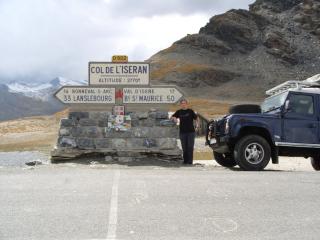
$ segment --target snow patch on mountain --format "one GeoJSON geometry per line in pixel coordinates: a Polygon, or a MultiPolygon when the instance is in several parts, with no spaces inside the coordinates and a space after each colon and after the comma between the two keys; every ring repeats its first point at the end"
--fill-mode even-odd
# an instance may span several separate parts
{"type": "Polygon", "coordinates": [[[72,80],[61,77],[58,77],[50,81],[50,83],[52,86],[56,86],[59,87],[69,85],[69,86],[73,85],[71,86],[83,85],[87,84],[87,81],[83,80],[72,80]]]}
{"type": "Polygon", "coordinates": [[[38,92],[38,91],[52,87],[52,85],[48,83],[44,84],[36,85],[29,85],[21,83],[14,82],[7,85],[9,89],[10,92],[22,93],[31,92],[38,92]]]}
{"type": "Polygon", "coordinates": [[[9,92],[15,93],[19,93],[32,98],[39,99],[43,101],[47,101],[51,98],[53,97],[54,92],[56,92],[60,87],[68,85],[68,86],[75,85],[73,86],[85,85],[87,81],[80,81],[70,80],[62,77],[58,77],[48,82],[50,83],[40,83],[32,84],[28,83],[12,82],[8,84],[7,85],[9,92]]]}

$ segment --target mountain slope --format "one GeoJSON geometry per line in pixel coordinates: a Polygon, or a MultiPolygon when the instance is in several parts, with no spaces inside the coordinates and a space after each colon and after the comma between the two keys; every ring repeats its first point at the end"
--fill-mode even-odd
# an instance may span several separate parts
{"type": "Polygon", "coordinates": [[[24,95],[17,93],[11,93],[6,85],[0,85],[0,121],[17,118],[21,117],[38,115],[51,114],[61,110],[62,105],[57,103],[47,102],[24,96],[24,95]]]}
{"type": "Polygon", "coordinates": [[[239,101],[237,100],[260,101],[263,97],[266,90],[286,80],[300,80],[305,79],[320,72],[320,2],[315,0],[304,1],[300,0],[259,0],[250,6],[250,10],[231,10],[223,14],[212,17],[208,23],[197,34],[189,35],[177,41],[170,47],[152,56],[148,61],[151,65],[151,75],[154,84],[175,84],[179,86],[185,91],[193,96],[204,97],[220,100],[239,101]]]}
{"type": "Polygon", "coordinates": [[[8,84],[7,85],[9,89],[10,92],[16,93],[20,93],[26,96],[45,101],[49,101],[57,90],[63,86],[70,85],[76,85],[74,86],[83,85],[87,83],[84,81],[77,81],[71,80],[61,77],[57,77],[47,83],[43,83],[29,84],[18,82],[12,82],[8,84]]]}
{"type": "Polygon", "coordinates": [[[14,119],[24,117],[39,115],[45,115],[52,114],[66,107],[52,95],[61,87],[67,85],[84,85],[86,81],[74,81],[66,79],[61,77],[58,77],[47,83],[27,84],[19,82],[12,82],[6,85],[4,84],[0,84],[0,121],[14,119]]]}

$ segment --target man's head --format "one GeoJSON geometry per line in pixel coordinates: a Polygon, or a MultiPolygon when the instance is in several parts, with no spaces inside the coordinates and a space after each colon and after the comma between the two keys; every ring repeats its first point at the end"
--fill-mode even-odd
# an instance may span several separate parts
{"type": "Polygon", "coordinates": [[[180,99],[180,104],[181,108],[185,110],[186,109],[188,108],[188,101],[186,99],[182,99],[181,101],[180,99]]]}

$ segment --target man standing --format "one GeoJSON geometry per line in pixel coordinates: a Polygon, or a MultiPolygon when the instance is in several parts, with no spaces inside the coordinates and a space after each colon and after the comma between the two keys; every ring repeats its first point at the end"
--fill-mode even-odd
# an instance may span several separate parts
{"type": "Polygon", "coordinates": [[[180,103],[181,109],[177,110],[172,116],[172,118],[176,123],[178,118],[180,121],[180,138],[183,152],[183,156],[184,164],[193,164],[193,151],[194,147],[195,135],[194,120],[196,120],[196,128],[200,127],[199,126],[199,119],[197,115],[193,110],[188,108],[188,103],[186,99],[184,99],[180,101],[180,103]]]}

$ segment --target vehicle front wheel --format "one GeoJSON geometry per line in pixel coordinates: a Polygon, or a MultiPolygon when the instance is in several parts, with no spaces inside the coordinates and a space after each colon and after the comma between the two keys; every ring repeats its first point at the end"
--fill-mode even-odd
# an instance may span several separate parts
{"type": "Polygon", "coordinates": [[[218,164],[219,164],[224,167],[230,168],[236,166],[237,164],[233,157],[233,155],[229,153],[223,154],[215,152],[213,152],[214,158],[218,164]]]}
{"type": "Polygon", "coordinates": [[[319,171],[320,171],[320,157],[311,157],[311,164],[314,169],[314,170],[319,171]]]}
{"type": "Polygon", "coordinates": [[[241,169],[248,171],[260,171],[264,169],[268,164],[270,160],[271,154],[271,149],[269,143],[262,137],[258,135],[248,135],[241,138],[236,144],[234,150],[234,158],[237,163],[241,169]]]}

